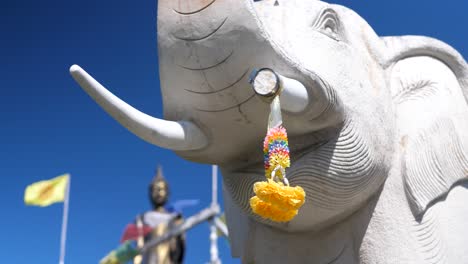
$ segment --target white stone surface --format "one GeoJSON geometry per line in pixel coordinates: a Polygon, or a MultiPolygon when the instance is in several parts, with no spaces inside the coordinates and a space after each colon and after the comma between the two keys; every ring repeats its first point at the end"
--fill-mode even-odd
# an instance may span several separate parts
{"type": "Polygon", "coordinates": [[[468,263],[468,233],[464,225],[468,220],[467,190],[468,162],[468,68],[464,59],[448,45],[428,37],[412,36],[380,38],[360,16],[345,7],[312,0],[283,0],[276,7],[273,0],[158,0],[158,45],[160,64],[160,76],[165,119],[191,123],[191,129],[175,133],[178,129],[153,128],[162,133],[151,133],[151,141],[142,130],[133,128],[146,125],[127,110],[129,105],[110,96],[105,88],[80,82],[88,93],[120,122],[139,136],[155,144],[173,149],[182,157],[197,162],[219,164],[223,174],[224,196],[232,253],[248,263],[468,263]],[[284,224],[271,223],[252,214],[248,204],[254,181],[263,180],[262,141],[266,131],[269,106],[255,96],[247,80],[252,68],[271,68],[284,77],[296,80],[307,89],[308,103],[302,111],[286,111],[282,116],[290,138],[292,166],[287,172],[291,185],[301,185],[307,193],[307,201],[294,221],[284,224]],[[165,144],[162,136],[183,143],[165,144]]]}

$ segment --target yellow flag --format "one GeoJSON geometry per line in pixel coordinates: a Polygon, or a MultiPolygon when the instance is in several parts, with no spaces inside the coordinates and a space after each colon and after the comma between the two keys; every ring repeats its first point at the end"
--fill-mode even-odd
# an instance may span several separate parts
{"type": "Polygon", "coordinates": [[[67,186],[69,179],[69,174],[65,174],[49,180],[40,181],[30,185],[26,188],[25,193],[24,200],[26,205],[35,205],[43,207],[48,206],[54,203],[59,202],[63,202],[65,198],[67,186]]]}

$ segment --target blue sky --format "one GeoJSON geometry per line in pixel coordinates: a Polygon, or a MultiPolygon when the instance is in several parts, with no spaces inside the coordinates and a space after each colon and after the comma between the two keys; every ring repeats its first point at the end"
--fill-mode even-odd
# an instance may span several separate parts
{"type": "MultiPolygon", "coordinates": [[[[62,203],[47,208],[27,207],[23,204],[23,189],[30,183],[68,172],[72,174],[72,182],[66,263],[95,263],[117,245],[123,228],[137,214],[148,209],[147,186],[153,176],[157,164],[161,164],[171,186],[172,200],[197,198],[201,200],[200,205],[187,211],[189,216],[210,203],[210,165],[196,164],[183,160],[170,151],[158,148],[144,142],[119,125],[99,108],[74,82],[68,72],[69,66],[77,62],[121,98],[143,111],[158,117],[162,116],[161,98],[159,89],[156,38],[156,1],[91,0],[73,1],[44,0],[39,0],[2,1],[0,8],[0,186],[1,230],[0,249],[3,263],[58,263],[62,203]]],[[[455,0],[445,3],[433,0],[395,0],[379,1],[341,0],[336,2],[352,8],[364,17],[379,35],[427,35],[443,40],[458,50],[464,57],[468,58],[468,33],[466,18],[468,4],[467,0],[455,0]]],[[[204,263],[209,260],[209,229],[205,223],[187,233],[187,263],[204,263]]],[[[230,258],[227,241],[220,239],[221,257],[224,263],[240,263],[230,258]]]]}

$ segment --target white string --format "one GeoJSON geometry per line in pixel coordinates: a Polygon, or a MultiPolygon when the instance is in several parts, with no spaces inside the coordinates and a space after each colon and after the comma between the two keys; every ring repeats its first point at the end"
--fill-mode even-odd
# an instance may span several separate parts
{"type": "Polygon", "coordinates": [[[270,176],[272,180],[277,181],[279,180],[276,173],[279,169],[281,171],[283,178],[283,183],[288,186],[289,186],[289,182],[286,177],[286,173],[284,168],[279,165],[277,165],[272,171],[270,176]]]}

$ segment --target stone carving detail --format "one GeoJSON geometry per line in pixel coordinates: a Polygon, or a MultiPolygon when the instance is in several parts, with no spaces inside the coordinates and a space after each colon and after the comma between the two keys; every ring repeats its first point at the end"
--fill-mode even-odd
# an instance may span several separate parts
{"type": "Polygon", "coordinates": [[[132,132],[151,143],[174,150],[183,158],[197,162],[219,164],[223,174],[225,203],[232,253],[247,263],[468,263],[468,254],[464,248],[468,241],[464,225],[468,219],[467,192],[468,160],[468,68],[464,59],[452,48],[440,41],[423,36],[379,37],[361,17],[345,7],[312,0],[281,0],[277,6],[274,0],[159,0],[158,5],[158,42],[161,88],[164,104],[165,120],[154,118],[140,112],[114,96],[78,66],[72,66],[71,73],[81,86],[109,113],[132,132]],[[283,224],[269,222],[252,215],[248,205],[252,184],[263,177],[261,142],[265,132],[269,107],[257,97],[248,84],[248,74],[252,68],[272,67],[283,78],[302,84],[285,88],[282,94],[283,118],[289,134],[292,166],[288,171],[290,185],[301,185],[307,193],[307,200],[300,213],[293,221],[283,224]],[[294,107],[298,101],[307,103],[305,109],[294,107]]]}

